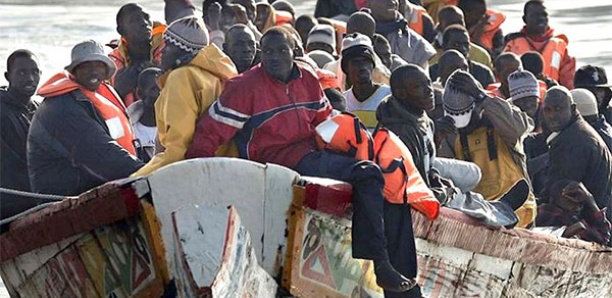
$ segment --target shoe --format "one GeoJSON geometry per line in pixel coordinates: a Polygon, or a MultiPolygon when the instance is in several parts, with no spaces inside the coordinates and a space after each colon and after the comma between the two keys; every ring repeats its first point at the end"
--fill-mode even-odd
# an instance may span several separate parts
{"type": "Polygon", "coordinates": [[[416,284],[416,279],[409,279],[405,277],[394,269],[390,263],[388,259],[386,260],[374,261],[374,269],[376,277],[376,281],[377,285],[387,291],[391,292],[395,292],[399,293],[407,291],[413,288],[416,284]]]}
{"type": "Polygon", "coordinates": [[[529,191],[530,191],[528,183],[523,179],[521,179],[507,192],[498,200],[507,204],[515,211],[521,207],[527,199],[529,195],[529,191]]]}

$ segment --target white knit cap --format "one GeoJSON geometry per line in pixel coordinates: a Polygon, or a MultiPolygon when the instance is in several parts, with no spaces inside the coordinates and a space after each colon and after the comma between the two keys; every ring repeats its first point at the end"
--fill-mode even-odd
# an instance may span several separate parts
{"type": "Polygon", "coordinates": [[[519,69],[508,76],[508,82],[509,92],[512,99],[513,100],[534,96],[539,98],[540,96],[539,84],[537,79],[531,72],[524,70],[519,69]]]}
{"type": "Polygon", "coordinates": [[[208,31],[201,18],[193,16],[189,16],[174,21],[169,25],[163,35],[165,42],[173,44],[182,50],[188,53],[195,53],[199,51],[209,44],[209,38],[208,31]]]}
{"type": "Polygon", "coordinates": [[[586,116],[597,115],[598,113],[597,101],[595,95],[590,91],[586,89],[578,88],[579,89],[570,90],[576,107],[582,116],[586,116]]]}
{"type": "MultiPolygon", "coordinates": [[[[443,97],[443,108],[446,116],[450,116],[454,120],[455,128],[464,128],[470,123],[472,114],[475,107],[475,99],[469,95],[461,91],[459,87],[455,85],[453,81],[449,78],[444,90],[443,97]]],[[[451,76],[458,72],[464,72],[460,70],[456,70],[451,76]]]]}
{"type": "Polygon", "coordinates": [[[335,53],[336,45],[336,39],[335,30],[332,26],[325,24],[320,24],[314,26],[310,31],[307,40],[307,46],[313,43],[317,42],[325,44],[331,46],[335,53]]]}

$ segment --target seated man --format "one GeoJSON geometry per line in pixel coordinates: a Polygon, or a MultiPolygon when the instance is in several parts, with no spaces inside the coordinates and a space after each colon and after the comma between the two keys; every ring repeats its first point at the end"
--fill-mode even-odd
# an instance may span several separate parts
{"type": "Polygon", "coordinates": [[[510,96],[508,82],[508,76],[512,73],[522,68],[522,64],[520,58],[516,55],[512,53],[502,53],[496,58],[494,63],[497,82],[486,86],[486,89],[491,92],[493,96],[499,97],[503,99],[508,99],[510,96]]]}
{"type": "Polygon", "coordinates": [[[167,26],[160,23],[152,22],[149,15],[139,4],[129,3],[121,7],[117,15],[117,32],[122,36],[118,47],[111,52],[109,56],[114,62],[118,70],[111,79],[111,83],[123,100],[127,107],[139,99],[136,93],[138,76],[141,71],[150,66],[159,65],[161,58],[161,51],[163,46],[163,42],[161,36],[167,26]]]}
{"type": "Polygon", "coordinates": [[[155,155],[156,149],[157,129],[155,111],[155,103],[159,96],[160,89],[157,84],[157,80],[162,74],[162,70],[155,67],[151,67],[142,71],[138,79],[138,88],[137,92],[140,100],[131,105],[127,110],[131,124],[134,130],[135,146],[139,157],[142,161],[147,162],[155,155]]]}
{"type": "MultiPolygon", "coordinates": [[[[455,126],[458,130],[458,135],[455,141],[442,143],[451,148],[440,148],[445,150],[442,155],[476,163],[482,171],[482,178],[474,191],[481,194],[489,201],[497,200],[521,180],[528,180],[525,158],[523,151],[523,139],[533,128],[533,120],[524,113],[506,101],[499,98],[487,96],[474,79],[469,73],[458,70],[447,81],[443,97],[445,113],[453,118],[455,126]]],[[[536,213],[535,197],[530,193],[529,197],[523,206],[516,212],[520,220],[518,227],[527,227],[534,221],[536,213]]]]}
{"type": "Polygon", "coordinates": [[[605,70],[603,67],[590,65],[585,65],[576,71],[574,79],[574,84],[575,88],[584,88],[591,91],[596,97],[598,105],[599,114],[604,116],[608,123],[612,124],[612,84],[608,83],[607,75],[605,70]]]}
{"type": "MultiPolygon", "coordinates": [[[[457,25],[451,25],[444,32],[442,49],[445,51],[453,49],[458,51],[463,54],[464,57],[469,57],[469,49],[470,39],[468,32],[464,27],[457,25]]],[[[477,80],[482,86],[486,87],[494,82],[494,76],[490,69],[486,66],[480,63],[467,59],[468,61],[469,71],[477,80]]],[[[439,63],[432,66],[429,70],[430,77],[434,79],[438,77],[439,73],[438,74],[439,63]]]]}
{"type": "Polygon", "coordinates": [[[591,125],[600,136],[611,152],[612,150],[612,126],[606,122],[605,118],[598,113],[598,108],[597,101],[594,94],[589,90],[581,88],[578,88],[570,91],[576,105],[576,109],[580,112],[581,116],[591,125]]]}
{"type": "Polygon", "coordinates": [[[323,24],[319,24],[314,26],[309,32],[307,41],[306,46],[306,52],[317,50],[321,50],[330,54],[336,57],[336,33],[334,28],[330,25],[323,24]]]}
{"type": "Polygon", "coordinates": [[[541,197],[545,201],[550,198],[552,185],[559,180],[566,179],[582,183],[593,196],[599,208],[607,208],[607,217],[609,221],[612,217],[612,155],[599,135],[583,118],[577,110],[571,94],[565,87],[557,86],[548,90],[542,108],[543,120],[554,133],[548,138],[549,152],[549,174],[546,193],[541,197]]]}
{"type": "MultiPolygon", "coordinates": [[[[294,62],[295,40],[287,29],[278,26],[267,31],[262,38],[262,63],[242,75],[230,80],[220,97],[206,115],[199,120],[193,142],[187,154],[187,158],[212,157],[219,146],[233,138],[237,144],[240,157],[263,163],[274,163],[294,169],[302,175],[325,177],[350,182],[354,189],[352,238],[353,258],[373,259],[377,283],[384,289],[397,292],[409,291],[416,283],[396,271],[389,258],[386,246],[385,226],[394,224],[393,218],[384,218],[382,192],[384,181],[379,167],[372,163],[325,151],[318,151],[315,147],[315,127],[330,115],[331,109],[315,75],[294,62]]],[[[409,278],[414,278],[417,272],[407,272],[409,278]]]]}
{"type": "Polygon", "coordinates": [[[101,45],[91,40],[74,45],[71,53],[72,63],[66,67],[66,71],[56,74],[40,88],[39,95],[45,97],[32,121],[28,137],[28,168],[33,192],[60,195],[76,195],[109,181],[126,177],[144,165],[136,156],[133,133],[123,104],[113,88],[104,82],[112,76],[116,68],[112,60],[105,55],[101,45]]]}
{"type": "Polygon", "coordinates": [[[567,49],[568,43],[566,35],[555,35],[553,29],[549,27],[548,18],[548,13],[542,0],[531,0],[525,3],[523,19],[525,26],[520,32],[510,34],[505,37],[506,41],[504,51],[521,55],[527,52],[536,51],[540,53],[544,59],[544,74],[567,88],[572,89],[574,85],[573,79],[576,66],[576,62],[575,58],[570,56],[567,49]]]}
{"type": "Polygon", "coordinates": [[[538,214],[536,221],[536,226],[551,226],[555,227],[564,226],[563,237],[574,238],[595,242],[606,246],[610,240],[611,226],[610,222],[606,217],[606,208],[600,209],[597,204],[593,196],[582,183],[566,180],[561,180],[553,184],[550,203],[540,205],[538,208],[538,214]]]}
{"type": "MultiPolygon", "coordinates": [[[[519,69],[509,74],[507,80],[507,86],[510,97],[508,99],[512,104],[516,106],[534,120],[534,131],[539,131],[540,126],[538,114],[539,108],[540,96],[539,83],[533,74],[527,71],[519,69]]],[[[503,54],[497,57],[503,57],[503,54]]]]}
{"type": "Polygon", "coordinates": [[[166,72],[160,81],[161,90],[160,95],[155,105],[159,142],[165,150],[155,155],[147,164],[132,176],[142,176],[147,175],[164,166],[183,160],[186,152],[192,141],[195,125],[200,117],[207,112],[209,108],[223,90],[225,82],[236,75],[236,69],[230,58],[214,45],[209,45],[209,37],[204,24],[199,18],[193,16],[179,19],[170,24],[164,35],[165,45],[162,56],[161,69],[166,72]]]}
{"type": "MultiPolygon", "coordinates": [[[[436,38],[433,44],[437,51],[436,55],[430,59],[429,63],[432,65],[437,63],[443,51],[442,49],[443,41],[443,34],[447,27],[454,25],[460,25],[465,27],[464,15],[461,9],[455,6],[445,6],[440,10],[439,15],[440,22],[436,28],[437,32],[436,38]]],[[[480,63],[488,67],[493,67],[491,57],[487,50],[470,41],[468,58],[473,61],[480,63]]]]}
{"type": "Polygon", "coordinates": [[[507,17],[502,13],[492,9],[488,9],[487,4],[485,0],[459,0],[457,6],[464,12],[466,27],[470,33],[470,40],[488,50],[494,60],[501,51],[504,45],[504,35],[501,29],[501,26],[507,17]]]}
{"type": "Polygon", "coordinates": [[[425,69],[428,69],[428,60],[435,55],[435,50],[431,44],[423,37],[410,28],[407,21],[398,10],[397,0],[368,0],[368,8],[370,8],[372,16],[376,22],[376,32],[384,36],[389,41],[393,53],[398,55],[407,62],[418,65],[425,69]]]}
{"type": "Polygon", "coordinates": [[[236,67],[239,74],[242,73],[251,68],[255,58],[257,47],[255,37],[251,29],[242,24],[237,24],[230,27],[225,34],[225,41],[223,45],[223,50],[230,58],[236,67]]]}
{"type": "Polygon", "coordinates": [[[359,33],[355,33],[345,37],[343,42],[342,61],[342,69],[348,79],[352,84],[351,88],[344,92],[346,100],[346,111],[356,114],[364,123],[369,129],[373,130],[377,123],[374,112],[381,101],[391,93],[389,86],[375,83],[371,80],[374,67],[374,52],[369,38],[359,33]]]}

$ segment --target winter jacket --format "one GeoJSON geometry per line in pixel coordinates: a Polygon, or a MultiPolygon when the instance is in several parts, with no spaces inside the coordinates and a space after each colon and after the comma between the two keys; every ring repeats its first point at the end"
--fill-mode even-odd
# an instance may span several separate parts
{"type": "Polygon", "coordinates": [[[61,195],[76,195],[109,181],[127,177],[144,164],[118,144],[110,135],[110,131],[102,117],[91,102],[79,89],[61,95],[45,98],[33,118],[27,141],[28,167],[31,184],[33,192],[61,195]]]}
{"type": "Polygon", "coordinates": [[[240,157],[263,163],[274,163],[294,169],[299,161],[307,154],[315,150],[315,127],[330,115],[332,109],[321,88],[316,75],[298,64],[294,64],[293,72],[288,83],[280,82],[269,75],[261,64],[227,82],[226,87],[207,115],[199,121],[192,145],[187,155],[188,158],[213,156],[217,147],[233,138],[237,145],[240,157]]]}
{"type": "Polygon", "coordinates": [[[159,141],[166,150],[158,154],[145,166],[132,176],[142,176],[147,175],[162,167],[184,159],[187,150],[191,144],[198,119],[207,112],[209,108],[221,93],[227,80],[235,76],[237,71],[230,58],[223,53],[219,48],[212,44],[206,47],[187,64],[170,71],[160,82],[162,88],[155,105],[159,141]]]}
{"type": "Polygon", "coordinates": [[[583,183],[596,200],[598,207],[601,208],[607,207],[608,220],[612,218],[611,208],[612,206],[612,155],[601,138],[597,133],[579,114],[575,114],[569,124],[558,133],[550,142],[549,158],[548,189],[556,182],[562,179],[566,179],[583,183]]]}
{"type": "Polygon", "coordinates": [[[591,126],[593,127],[600,136],[606,145],[608,149],[612,152],[612,127],[606,120],[603,116],[599,115],[598,115],[596,120],[592,121],[588,121],[591,126]]]}
{"type": "Polygon", "coordinates": [[[27,166],[27,154],[26,150],[27,136],[32,117],[38,106],[34,101],[30,101],[26,104],[21,103],[10,94],[5,87],[0,87],[0,151],[1,155],[0,162],[0,187],[24,191],[29,191],[30,189],[27,166]]]}

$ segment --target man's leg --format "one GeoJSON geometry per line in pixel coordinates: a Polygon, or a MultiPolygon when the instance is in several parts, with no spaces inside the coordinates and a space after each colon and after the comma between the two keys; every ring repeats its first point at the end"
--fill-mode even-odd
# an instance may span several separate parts
{"type": "Polygon", "coordinates": [[[394,269],[390,262],[386,249],[386,239],[384,229],[383,193],[384,180],[378,166],[369,161],[361,161],[348,157],[323,151],[308,154],[300,162],[296,170],[302,175],[330,178],[350,183],[353,188],[352,250],[353,258],[374,260],[377,282],[381,287],[395,292],[408,290],[413,284],[394,269]]]}

